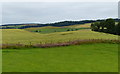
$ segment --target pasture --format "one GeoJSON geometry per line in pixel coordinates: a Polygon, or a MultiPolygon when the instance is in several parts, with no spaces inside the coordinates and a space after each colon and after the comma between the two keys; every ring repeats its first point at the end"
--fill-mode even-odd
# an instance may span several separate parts
{"type": "Polygon", "coordinates": [[[74,31],[85,29],[90,29],[90,24],[92,23],[88,23],[86,24],[80,24],[68,26],[56,27],[51,26],[39,27],[26,28],[24,29],[31,32],[35,32],[44,33],[42,34],[48,33],[61,32],[74,31]]]}
{"type": "MultiPolygon", "coordinates": [[[[61,47],[41,48],[28,48],[10,49],[10,48],[2,50],[2,60],[3,64],[2,67],[3,72],[118,72],[118,44],[114,43],[113,44],[107,43],[92,43],[94,44],[89,44],[73,45],[61,47]]],[[[86,26],[90,25],[88,24],[89,25],[83,26],[79,25],[64,27],[65,28],[59,27],[50,27],[52,26],[44,27],[31,28],[23,29],[2,29],[2,44],[23,44],[27,45],[34,44],[40,44],[55,43],[66,42],[76,40],[80,40],[97,39],[118,40],[118,36],[116,35],[109,34],[91,31],[90,29],[86,29],[86,26]],[[35,30],[43,30],[44,32],[45,33],[34,32],[30,32],[35,30]],[[73,29],[77,29],[79,30],[67,31],[65,30],[70,29],[72,28],[73,29]],[[57,30],[56,32],[52,32],[55,30],[57,30]]]]}
{"type": "Polygon", "coordinates": [[[61,32],[74,31],[85,29],[91,29],[89,28],[45,28],[41,29],[31,30],[31,32],[36,32],[45,34],[46,33],[52,33],[57,32],[61,32]]]}
{"type": "Polygon", "coordinates": [[[3,60],[2,59],[3,65],[3,72],[118,72],[118,45],[116,44],[105,44],[101,43],[99,44],[87,44],[72,46],[61,47],[47,48],[32,48],[28,49],[28,48],[16,50],[14,49],[10,49],[2,50],[2,54],[3,60]]]}

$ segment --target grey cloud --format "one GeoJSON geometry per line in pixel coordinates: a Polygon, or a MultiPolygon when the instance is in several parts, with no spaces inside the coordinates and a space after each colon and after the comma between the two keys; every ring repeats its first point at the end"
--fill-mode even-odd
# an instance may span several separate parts
{"type": "Polygon", "coordinates": [[[38,22],[45,23],[58,21],[65,20],[73,20],[90,19],[96,19],[112,17],[113,18],[117,18],[117,14],[118,12],[117,7],[117,3],[113,2],[103,2],[105,3],[99,2],[96,3],[92,2],[88,3],[84,2],[56,2],[58,3],[54,2],[40,2],[38,3],[34,2],[28,3],[22,2],[24,3],[5,3],[1,6],[4,6],[2,7],[3,11],[2,10],[3,14],[2,13],[3,17],[3,21],[2,19],[3,24],[10,23],[25,23],[38,22]]]}

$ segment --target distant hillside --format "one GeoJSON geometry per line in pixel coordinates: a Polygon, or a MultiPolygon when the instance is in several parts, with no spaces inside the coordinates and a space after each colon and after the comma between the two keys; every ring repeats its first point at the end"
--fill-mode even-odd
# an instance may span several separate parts
{"type": "MultiPolygon", "coordinates": [[[[5,24],[0,26],[0,29],[21,29],[33,27],[37,27],[50,26],[60,27],[63,26],[67,26],[79,24],[83,25],[81,24],[92,23],[98,21],[104,21],[102,20],[85,20],[81,21],[65,21],[52,23],[43,24],[35,23],[21,24],[5,24]]],[[[118,19],[113,19],[117,22],[118,22],[118,19]]]]}

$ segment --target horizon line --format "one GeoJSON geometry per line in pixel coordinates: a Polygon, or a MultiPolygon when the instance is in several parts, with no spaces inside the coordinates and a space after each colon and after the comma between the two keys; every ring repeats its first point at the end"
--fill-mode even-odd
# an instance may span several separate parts
{"type": "MultiPolygon", "coordinates": [[[[103,20],[108,19],[110,18],[106,18],[102,19],[87,19],[75,20],[64,20],[51,22],[45,23],[36,22],[32,22],[26,23],[28,22],[24,23],[12,23],[0,24],[0,25],[4,25],[15,24],[46,24],[55,23],[68,21],[84,21],[89,20],[87,21],[92,20],[94,21],[99,20],[103,20]]],[[[111,18],[114,19],[120,19],[118,18],[111,18]]]]}

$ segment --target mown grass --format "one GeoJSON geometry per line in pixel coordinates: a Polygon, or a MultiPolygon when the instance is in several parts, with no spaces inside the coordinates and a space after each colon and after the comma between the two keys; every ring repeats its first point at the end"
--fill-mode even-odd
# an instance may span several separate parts
{"type": "Polygon", "coordinates": [[[43,28],[41,29],[31,30],[31,32],[36,32],[45,34],[46,33],[51,33],[58,32],[62,32],[75,31],[85,29],[91,29],[89,28],[43,28]]]}
{"type": "Polygon", "coordinates": [[[2,64],[3,70],[2,68],[3,72],[118,72],[118,45],[116,44],[105,44],[102,43],[98,44],[88,44],[72,46],[61,47],[49,48],[36,48],[26,49],[14,50],[10,49],[2,50],[2,54],[3,60],[2,58],[3,66],[2,64]]]}
{"type": "Polygon", "coordinates": [[[19,43],[24,44],[29,44],[27,45],[32,44],[36,44],[43,43],[41,44],[52,43],[66,42],[70,41],[77,40],[94,39],[107,39],[114,40],[118,40],[118,36],[116,35],[102,33],[96,32],[89,30],[81,30],[75,31],[63,32],[59,32],[47,34],[43,34],[32,32],[27,31],[22,29],[23,30],[19,29],[2,29],[2,40],[3,44],[15,44],[19,43]]]}

